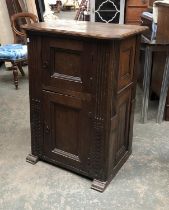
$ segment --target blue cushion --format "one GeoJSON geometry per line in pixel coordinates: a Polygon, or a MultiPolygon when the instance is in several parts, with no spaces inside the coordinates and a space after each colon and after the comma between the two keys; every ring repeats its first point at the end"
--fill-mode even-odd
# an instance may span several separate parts
{"type": "Polygon", "coordinates": [[[6,45],[0,46],[0,60],[10,60],[15,61],[19,59],[26,59],[27,57],[27,47],[26,45],[18,44],[8,44],[6,45]]]}

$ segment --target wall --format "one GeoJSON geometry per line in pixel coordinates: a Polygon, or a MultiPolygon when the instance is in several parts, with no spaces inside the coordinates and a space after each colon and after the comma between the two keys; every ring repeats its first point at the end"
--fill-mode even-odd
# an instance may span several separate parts
{"type": "Polygon", "coordinates": [[[28,11],[36,15],[37,15],[37,12],[35,2],[34,0],[25,0],[25,1],[27,5],[28,11]]]}
{"type": "Polygon", "coordinates": [[[13,43],[13,33],[11,27],[10,20],[8,14],[7,6],[6,5],[6,1],[4,0],[0,0],[0,27],[1,31],[0,36],[0,43],[2,44],[13,43]]]}
{"type": "MultiPolygon", "coordinates": [[[[0,36],[0,43],[2,44],[6,44],[13,43],[14,39],[13,37],[13,33],[11,27],[11,25],[6,4],[6,0],[0,0],[0,27],[1,31],[0,36]]],[[[27,4],[28,11],[37,15],[36,6],[34,0],[24,0],[27,4]]]]}

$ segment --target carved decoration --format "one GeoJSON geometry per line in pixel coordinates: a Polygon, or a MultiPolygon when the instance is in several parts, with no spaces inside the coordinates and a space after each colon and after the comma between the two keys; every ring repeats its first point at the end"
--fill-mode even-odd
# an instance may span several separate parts
{"type": "Polygon", "coordinates": [[[104,127],[106,118],[105,114],[105,110],[107,102],[106,100],[107,94],[107,86],[108,70],[110,59],[110,49],[111,49],[106,42],[102,41],[101,40],[98,44],[96,55],[96,79],[95,84],[96,84],[95,89],[95,94],[94,111],[91,115],[94,133],[93,146],[92,144],[91,159],[92,159],[91,163],[91,172],[96,178],[103,179],[104,177],[103,168],[103,164],[104,144],[105,136],[104,127]],[[99,64],[97,61],[100,60],[99,64]]]}
{"type": "Polygon", "coordinates": [[[34,99],[32,99],[31,102],[31,128],[32,144],[32,154],[36,156],[40,156],[42,153],[42,136],[41,125],[40,108],[40,100],[34,99]]]}
{"type": "Polygon", "coordinates": [[[71,159],[75,161],[80,162],[80,160],[78,156],[65,151],[55,148],[52,152],[53,152],[64,157],[71,159]]]}

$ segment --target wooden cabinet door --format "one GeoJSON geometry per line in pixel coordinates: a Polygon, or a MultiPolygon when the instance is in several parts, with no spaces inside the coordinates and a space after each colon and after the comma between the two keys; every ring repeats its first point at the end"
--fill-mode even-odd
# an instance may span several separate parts
{"type": "Polygon", "coordinates": [[[77,92],[89,93],[91,84],[92,74],[92,54],[91,56],[92,50],[91,51],[92,46],[91,43],[83,42],[82,40],[78,40],[65,38],[52,38],[44,37],[42,45],[42,79],[43,89],[59,92],[62,92],[66,90],[77,92]]]}
{"type": "Polygon", "coordinates": [[[43,99],[44,131],[44,144],[43,148],[45,157],[52,161],[56,164],[63,166],[78,172],[78,170],[85,175],[88,175],[89,153],[90,144],[91,140],[90,130],[91,126],[90,125],[89,114],[90,102],[84,101],[81,99],[66,95],[51,92],[47,91],[43,91],[43,99]]]}

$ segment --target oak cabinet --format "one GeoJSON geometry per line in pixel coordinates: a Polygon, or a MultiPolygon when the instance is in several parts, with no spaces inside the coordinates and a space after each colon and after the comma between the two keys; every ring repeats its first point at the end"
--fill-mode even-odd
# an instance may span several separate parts
{"type": "Polygon", "coordinates": [[[64,21],[59,20],[52,24],[42,23],[28,25],[24,27],[30,40],[29,45],[29,72],[31,121],[31,132],[32,152],[27,158],[28,162],[35,163],[39,160],[44,160],[86,176],[94,180],[92,184],[92,188],[102,192],[127,159],[131,153],[133,122],[133,116],[135,97],[137,64],[139,51],[140,33],[146,28],[138,26],[128,26],[99,23],[64,21]]]}

